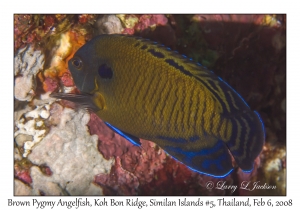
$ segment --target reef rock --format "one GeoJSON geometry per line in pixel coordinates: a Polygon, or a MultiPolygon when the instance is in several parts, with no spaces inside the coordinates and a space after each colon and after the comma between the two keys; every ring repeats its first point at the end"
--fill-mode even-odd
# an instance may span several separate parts
{"type": "Polygon", "coordinates": [[[14,192],[15,194],[13,195],[17,196],[20,196],[33,195],[32,189],[21,181],[17,179],[15,179],[14,182],[14,192]]]}
{"type": "Polygon", "coordinates": [[[33,163],[37,165],[46,165],[52,170],[52,175],[48,177],[45,177],[44,181],[40,181],[41,177],[39,176],[35,176],[37,171],[33,169],[31,171],[34,189],[40,189],[46,195],[61,194],[62,191],[69,195],[102,195],[102,189],[93,185],[94,177],[100,173],[109,173],[114,161],[113,159],[105,160],[101,154],[97,151],[97,143],[98,139],[96,135],[91,136],[88,131],[86,124],[89,122],[90,116],[85,110],[79,110],[76,112],[73,110],[65,107],[61,114],[61,118],[60,122],[56,127],[52,127],[47,136],[38,144],[34,148],[28,158],[33,163]],[[61,191],[55,186],[60,186],[61,191]],[[50,187],[44,187],[48,183],[50,187]],[[56,184],[53,188],[52,184],[56,184]]]}
{"type": "Polygon", "coordinates": [[[36,75],[39,71],[43,69],[44,63],[44,55],[40,52],[42,51],[34,51],[33,47],[29,46],[19,50],[18,54],[16,55],[14,60],[15,72],[15,88],[14,90],[15,98],[21,101],[29,101],[33,98],[36,85],[35,80],[36,75]]]}
{"type": "Polygon", "coordinates": [[[123,28],[121,24],[121,21],[114,15],[104,15],[97,19],[97,20],[95,24],[98,31],[97,35],[104,34],[118,34],[122,32],[123,28]]]}
{"type": "MultiPolygon", "coordinates": [[[[47,133],[47,129],[45,126],[44,122],[50,115],[49,108],[50,110],[50,104],[46,103],[41,105],[37,105],[35,109],[25,113],[22,115],[20,115],[20,118],[16,119],[15,124],[17,129],[14,135],[15,135],[16,139],[15,138],[16,142],[19,146],[24,146],[24,152],[23,157],[26,157],[31,150],[34,145],[41,141],[46,134],[47,133]]],[[[48,102],[51,103],[53,102],[48,102]]]]}

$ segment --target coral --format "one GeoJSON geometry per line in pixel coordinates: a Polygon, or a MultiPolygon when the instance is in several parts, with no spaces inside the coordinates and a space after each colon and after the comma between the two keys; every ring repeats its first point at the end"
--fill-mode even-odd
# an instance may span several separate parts
{"type": "Polygon", "coordinates": [[[119,135],[110,130],[96,115],[92,113],[90,122],[88,123],[89,129],[91,134],[97,134],[100,141],[98,145],[99,151],[103,154],[106,159],[113,157],[121,157],[121,164],[124,169],[130,172],[136,173],[136,176],[141,180],[139,181],[150,182],[153,177],[154,172],[162,168],[162,163],[164,163],[166,156],[166,154],[152,142],[143,140],[141,140],[142,146],[138,147],[132,144],[119,135]],[[144,173],[138,173],[142,171],[144,173]]]}
{"type": "Polygon", "coordinates": [[[157,26],[161,25],[163,26],[167,24],[168,20],[165,16],[166,15],[161,15],[157,14],[159,15],[141,15],[139,19],[139,22],[135,25],[135,29],[138,31],[140,31],[144,30],[149,27],[151,28],[155,28],[157,26]]]}
{"type": "Polygon", "coordinates": [[[53,182],[53,178],[51,177],[45,176],[37,166],[32,166],[30,172],[33,180],[32,187],[33,188],[32,193],[36,195],[68,195],[60,185],[59,183],[55,182],[53,182]]]}
{"type": "Polygon", "coordinates": [[[124,34],[133,35],[135,33],[134,29],[130,28],[125,28],[122,33],[124,34]]]}
{"type": "Polygon", "coordinates": [[[52,92],[57,89],[58,89],[59,85],[58,87],[58,81],[56,79],[49,77],[45,78],[45,79],[43,83],[43,90],[46,92],[52,92]]]}
{"type": "Polygon", "coordinates": [[[49,167],[45,165],[41,165],[40,168],[40,169],[42,172],[44,174],[48,176],[51,176],[53,173],[49,167]]]}
{"type": "Polygon", "coordinates": [[[122,14],[124,15],[116,15],[121,21],[123,25],[124,25],[126,29],[133,29],[138,22],[139,22],[139,18],[134,15],[126,15],[122,14]]]}
{"type": "Polygon", "coordinates": [[[104,34],[112,34],[121,33],[123,29],[123,28],[119,19],[114,15],[103,15],[98,18],[95,24],[95,25],[97,29],[97,35],[104,34]]]}
{"type": "Polygon", "coordinates": [[[18,170],[18,168],[15,168],[16,174],[15,172],[15,177],[16,177],[20,180],[24,182],[29,184],[32,183],[32,179],[30,175],[29,171],[25,170],[24,171],[22,170],[18,170]]]}
{"type": "Polygon", "coordinates": [[[137,177],[133,174],[125,170],[121,167],[121,161],[119,157],[116,157],[116,161],[114,166],[112,167],[111,171],[113,171],[113,173],[107,174],[98,174],[95,178],[95,182],[104,188],[104,191],[105,195],[137,195],[137,189],[139,185],[139,182],[137,177]]]}
{"type": "Polygon", "coordinates": [[[61,80],[64,86],[69,87],[75,86],[74,85],[74,83],[72,77],[70,73],[67,72],[63,74],[61,78],[61,80]]]}
{"type": "Polygon", "coordinates": [[[83,24],[87,22],[88,18],[88,15],[84,14],[86,15],[80,15],[79,17],[79,21],[78,19],[79,23],[83,24]]]}
{"type": "MultiPolygon", "coordinates": [[[[59,75],[61,75],[65,72],[67,71],[67,67],[66,58],[70,56],[71,55],[73,46],[71,44],[71,40],[70,42],[71,37],[71,33],[70,32],[66,32],[66,33],[61,34],[60,38],[58,41],[57,47],[55,51],[53,53],[52,58],[50,63],[50,67],[45,70],[44,73],[43,73],[46,78],[51,77],[49,78],[54,78],[59,75]]],[[[47,88],[45,91],[47,92],[47,88]]]]}
{"type": "Polygon", "coordinates": [[[17,196],[26,196],[33,195],[32,190],[31,188],[19,180],[15,179],[14,182],[14,195],[17,196]]]}
{"type": "Polygon", "coordinates": [[[22,15],[14,15],[14,32],[15,50],[16,50],[30,44],[37,48],[47,48],[55,43],[56,40],[59,35],[69,29],[74,22],[74,15],[26,15],[20,14],[22,15]]]}
{"type": "Polygon", "coordinates": [[[249,23],[259,25],[271,26],[272,27],[276,26],[280,26],[280,22],[277,19],[275,15],[257,15],[259,14],[253,15],[232,15],[228,14],[224,15],[213,15],[201,14],[197,14],[192,17],[193,20],[199,22],[223,22],[228,22],[245,23],[245,24],[249,23]]]}
{"type": "Polygon", "coordinates": [[[15,49],[18,49],[23,47],[27,44],[29,44],[33,42],[35,40],[40,40],[40,36],[37,36],[36,32],[31,32],[32,29],[36,27],[37,23],[36,20],[38,17],[31,15],[14,15],[14,41],[15,49]]]}
{"type": "Polygon", "coordinates": [[[20,152],[18,148],[14,148],[14,160],[18,161],[22,160],[22,157],[20,152]]]}
{"type": "MultiPolygon", "coordinates": [[[[277,145],[278,143],[274,145],[272,144],[267,143],[262,154],[262,158],[264,163],[263,166],[263,176],[267,183],[271,183],[275,185],[276,185],[277,190],[272,194],[276,195],[277,194],[286,195],[286,147],[282,145],[277,145]]],[[[269,192],[265,192],[265,194],[269,194],[269,192]]]]}
{"type": "Polygon", "coordinates": [[[125,34],[135,35],[150,39],[154,41],[157,41],[164,44],[169,47],[174,47],[176,44],[176,38],[175,33],[173,29],[168,22],[169,22],[168,18],[164,15],[160,14],[154,14],[152,15],[117,15],[120,19],[122,23],[125,27],[122,33],[125,34]]]}
{"type": "Polygon", "coordinates": [[[83,15],[78,15],[78,22],[84,26],[86,25],[84,24],[94,24],[95,20],[96,22],[95,17],[96,19],[97,15],[91,14],[81,14],[83,15]]]}
{"type": "Polygon", "coordinates": [[[16,141],[20,147],[20,144],[24,144],[24,150],[23,157],[26,157],[29,153],[31,151],[32,147],[38,143],[43,139],[46,134],[48,129],[45,126],[44,120],[48,118],[50,114],[49,111],[50,107],[49,103],[46,103],[42,105],[37,105],[35,109],[28,112],[22,115],[19,119],[15,119],[15,125],[17,129],[15,132],[16,141]],[[26,137],[25,139],[23,138],[26,137]]]}
{"type": "Polygon", "coordinates": [[[36,75],[39,71],[43,69],[44,61],[44,55],[40,52],[42,51],[34,51],[33,47],[26,47],[20,50],[19,50],[17,55],[16,55],[14,59],[15,73],[16,79],[15,77],[15,82],[14,95],[16,99],[23,101],[31,101],[35,93],[35,85],[36,87],[35,79],[36,75]]]}
{"type": "Polygon", "coordinates": [[[24,134],[20,134],[16,136],[15,140],[18,146],[20,147],[24,146],[24,143],[28,141],[33,141],[33,136],[31,135],[24,134]]]}
{"type": "Polygon", "coordinates": [[[16,178],[27,184],[31,184],[32,183],[32,179],[29,172],[31,167],[32,167],[32,163],[26,159],[23,158],[23,159],[15,161],[14,168],[14,174],[15,178],[16,178]]]}
{"type": "MultiPolygon", "coordinates": [[[[101,188],[97,187],[93,184],[94,176],[100,173],[104,174],[109,172],[112,164],[114,163],[114,159],[106,160],[104,159],[97,149],[97,137],[89,135],[86,125],[90,118],[88,113],[83,110],[79,110],[76,112],[68,108],[64,108],[60,115],[60,122],[56,127],[52,127],[50,131],[39,144],[37,144],[27,158],[34,164],[39,165],[47,165],[52,172],[51,176],[42,175],[40,169],[34,169],[37,174],[32,174],[32,185],[36,189],[40,189],[47,195],[58,195],[59,191],[43,188],[42,183],[54,184],[62,188],[64,192],[70,195],[88,195],[101,194],[101,188]],[[44,181],[37,181],[41,184],[36,184],[36,179],[41,179],[40,176],[44,177],[44,181]]],[[[51,110],[61,110],[58,104],[57,107],[51,110]]],[[[56,118],[51,120],[57,122],[56,118]]]]}
{"type": "Polygon", "coordinates": [[[63,113],[63,108],[60,104],[56,103],[53,103],[50,108],[49,113],[50,111],[50,116],[48,120],[48,123],[51,125],[55,125],[55,126],[59,124],[61,119],[62,111],[63,113]]]}
{"type": "MultiPolygon", "coordinates": [[[[62,87],[63,88],[67,87],[74,87],[74,83],[71,76],[70,72],[69,72],[67,64],[69,60],[73,55],[85,42],[85,32],[79,33],[73,31],[69,31],[61,34],[57,42],[58,43],[52,52],[52,58],[50,62],[49,68],[47,68],[39,78],[43,84],[43,88],[44,92],[52,92],[57,89],[62,87]]],[[[71,88],[70,91],[73,89],[71,88]]]]}

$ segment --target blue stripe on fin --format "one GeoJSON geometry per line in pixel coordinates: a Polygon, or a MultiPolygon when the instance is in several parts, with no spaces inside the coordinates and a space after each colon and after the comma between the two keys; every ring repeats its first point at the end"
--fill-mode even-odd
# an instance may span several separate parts
{"type": "Polygon", "coordinates": [[[117,133],[126,139],[134,145],[136,146],[140,146],[141,144],[140,139],[130,134],[124,132],[118,129],[110,124],[106,122],[105,123],[106,125],[115,132],[117,133]]]}

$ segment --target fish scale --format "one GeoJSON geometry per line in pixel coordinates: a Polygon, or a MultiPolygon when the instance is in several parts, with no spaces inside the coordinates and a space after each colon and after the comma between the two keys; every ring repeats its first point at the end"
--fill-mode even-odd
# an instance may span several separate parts
{"type": "Polygon", "coordinates": [[[231,154],[241,169],[247,171],[252,170],[254,160],[261,151],[265,136],[263,124],[261,119],[257,112],[252,111],[242,97],[224,81],[206,68],[167,48],[142,38],[122,35],[101,35],[93,39],[78,50],[69,62],[69,67],[75,83],[81,94],[77,95],[58,93],[51,95],[54,97],[69,100],[82,105],[91,109],[114,131],[136,145],[140,145],[139,137],[155,142],[171,156],[193,170],[198,172],[217,177],[222,177],[227,175],[233,170],[231,154]],[[82,102],[86,96],[86,103],[82,102]]]}
{"type": "MultiPolygon", "coordinates": [[[[154,112],[153,112],[156,119],[158,119],[158,123],[161,125],[165,124],[167,123],[166,118],[169,114],[166,101],[169,97],[171,94],[170,92],[171,88],[167,81],[163,89],[162,89],[160,94],[159,95],[158,104],[159,105],[155,106],[154,112]],[[168,95],[166,94],[169,93],[168,95]],[[166,111],[163,111],[164,110],[166,111]]],[[[166,128],[166,126],[163,127],[166,128]]]]}

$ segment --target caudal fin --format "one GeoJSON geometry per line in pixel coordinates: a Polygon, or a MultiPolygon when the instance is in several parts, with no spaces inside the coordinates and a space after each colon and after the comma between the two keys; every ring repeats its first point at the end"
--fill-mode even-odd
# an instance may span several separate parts
{"type": "Polygon", "coordinates": [[[244,171],[252,171],[255,158],[259,155],[262,150],[265,138],[265,133],[264,126],[262,120],[257,112],[247,111],[230,118],[232,125],[232,130],[230,140],[226,143],[230,151],[239,167],[244,171]]]}

